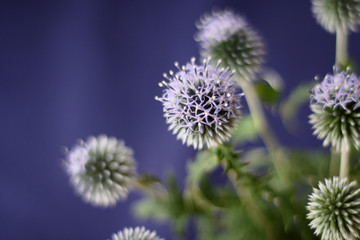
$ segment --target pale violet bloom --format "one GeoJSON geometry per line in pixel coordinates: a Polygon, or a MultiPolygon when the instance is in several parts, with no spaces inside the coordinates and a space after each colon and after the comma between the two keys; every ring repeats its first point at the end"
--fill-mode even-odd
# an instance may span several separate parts
{"type": "Polygon", "coordinates": [[[211,48],[220,43],[226,41],[240,30],[248,27],[248,24],[242,16],[236,14],[229,10],[224,11],[215,11],[210,14],[208,13],[203,15],[197,23],[196,25],[199,30],[200,31],[196,33],[195,38],[202,45],[203,49],[207,49],[211,48]]]}
{"type": "Polygon", "coordinates": [[[209,64],[210,59],[204,60],[203,65],[196,65],[194,57],[191,62],[180,68],[177,62],[175,65],[179,68],[177,72],[170,71],[170,75],[164,74],[167,81],[162,81],[159,85],[165,88],[161,98],[156,97],[156,99],[162,102],[164,114],[166,121],[169,125],[169,129],[181,139],[184,144],[191,145],[196,149],[201,149],[205,146],[212,147],[229,139],[231,131],[240,115],[240,101],[242,94],[231,79],[233,73],[227,69],[220,68],[219,65],[215,67],[209,64]]]}
{"type": "Polygon", "coordinates": [[[112,137],[108,137],[104,135],[97,137],[90,136],[85,142],[81,140],[77,145],[66,152],[65,169],[69,176],[71,184],[74,186],[75,190],[85,201],[90,203],[95,206],[105,207],[115,205],[118,200],[126,198],[128,192],[131,187],[134,180],[136,165],[133,155],[133,151],[124,145],[124,142],[112,137]]]}
{"type": "Polygon", "coordinates": [[[263,61],[264,49],[262,41],[258,35],[248,24],[243,17],[229,10],[223,11],[214,11],[210,14],[203,15],[196,25],[199,30],[195,35],[195,40],[199,42],[201,50],[200,53],[203,58],[211,57],[217,60],[222,60],[221,66],[228,67],[235,70],[247,80],[251,80],[254,78],[254,74],[259,70],[263,61]]]}
{"type": "Polygon", "coordinates": [[[334,74],[327,74],[322,81],[317,83],[312,92],[311,97],[311,103],[314,104],[322,105],[323,108],[327,108],[327,107],[335,109],[340,106],[344,110],[349,110],[353,111],[357,109],[360,105],[360,82],[358,76],[349,72],[349,70],[345,71],[340,71],[334,66],[334,74]]]}
{"type": "Polygon", "coordinates": [[[324,140],[324,146],[332,145],[338,150],[340,150],[343,141],[353,144],[356,148],[360,148],[360,81],[358,76],[347,71],[339,71],[334,67],[334,74],[327,74],[323,80],[317,83],[311,92],[311,98],[310,107],[313,112],[310,116],[310,122],[313,126],[315,135],[324,140]]]}

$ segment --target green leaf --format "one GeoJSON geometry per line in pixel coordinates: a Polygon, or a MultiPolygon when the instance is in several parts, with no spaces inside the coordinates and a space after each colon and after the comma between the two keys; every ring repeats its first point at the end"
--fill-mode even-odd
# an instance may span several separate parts
{"type": "Polygon", "coordinates": [[[223,238],[218,238],[217,233],[219,232],[219,228],[222,228],[219,225],[218,216],[209,215],[207,216],[199,216],[196,220],[197,239],[200,240],[214,240],[221,239],[223,238]]]}
{"type": "Polygon", "coordinates": [[[330,155],[324,151],[314,150],[303,150],[301,151],[297,150],[289,151],[289,157],[292,163],[292,167],[290,170],[292,175],[299,180],[301,180],[306,183],[312,183],[317,184],[321,180],[328,177],[329,171],[330,159],[330,155]]]}
{"type": "Polygon", "coordinates": [[[173,216],[176,218],[183,214],[185,211],[185,203],[183,197],[182,192],[176,181],[175,177],[172,173],[168,178],[168,183],[169,191],[168,189],[169,198],[169,202],[171,214],[173,216]]]}
{"type": "Polygon", "coordinates": [[[244,115],[238,122],[237,126],[232,135],[232,140],[235,144],[236,143],[252,142],[258,139],[258,133],[254,124],[254,122],[251,115],[244,115]]]}
{"type": "Polygon", "coordinates": [[[187,164],[188,174],[189,172],[188,179],[189,183],[194,185],[198,185],[201,179],[206,173],[210,172],[215,169],[218,165],[217,157],[216,156],[214,152],[215,151],[208,150],[207,151],[203,151],[198,153],[194,161],[189,161],[187,164]]]}
{"type": "Polygon", "coordinates": [[[252,148],[254,149],[247,150],[242,156],[242,160],[247,163],[248,163],[244,169],[248,171],[253,172],[260,173],[264,171],[263,169],[270,169],[272,164],[270,155],[269,155],[267,150],[264,148],[252,148]]]}
{"type": "Polygon", "coordinates": [[[168,189],[169,197],[169,211],[171,216],[174,221],[175,231],[176,229],[177,234],[181,235],[185,234],[188,220],[188,213],[182,191],[181,190],[176,180],[175,176],[172,173],[168,178],[168,183],[169,191],[168,189]]]}
{"type": "Polygon", "coordinates": [[[156,176],[155,176],[148,174],[142,174],[142,175],[138,177],[138,183],[144,186],[150,186],[152,185],[161,183],[160,179],[156,176]]]}
{"type": "Polygon", "coordinates": [[[135,215],[136,216],[140,218],[146,219],[151,218],[160,221],[164,221],[170,218],[170,215],[168,210],[168,206],[165,202],[160,200],[161,199],[153,198],[146,198],[136,202],[136,203],[132,205],[132,208],[135,215]]]}
{"type": "Polygon", "coordinates": [[[296,117],[301,106],[305,103],[309,103],[310,96],[309,91],[310,90],[314,87],[316,81],[313,81],[309,82],[303,83],[297,86],[292,92],[287,99],[284,100],[280,105],[280,114],[284,123],[287,128],[291,130],[292,129],[296,126],[297,122],[296,121],[296,117]]]}
{"type": "Polygon", "coordinates": [[[261,79],[254,83],[254,88],[258,95],[260,99],[271,106],[275,105],[278,101],[280,97],[280,92],[276,89],[271,86],[269,82],[263,79],[261,79]]]}
{"type": "Polygon", "coordinates": [[[239,199],[238,197],[231,187],[227,185],[223,186],[215,186],[211,183],[210,179],[206,176],[202,179],[200,186],[200,190],[203,197],[209,202],[213,205],[222,208],[228,208],[233,205],[235,204],[239,204],[239,199]]]}
{"type": "Polygon", "coordinates": [[[265,233],[261,227],[256,225],[252,220],[249,215],[248,210],[243,207],[234,207],[228,211],[224,214],[223,221],[227,227],[227,231],[224,231],[221,235],[223,236],[218,239],[227,239],[231,240],[240,239],[249,239],[253,240],[260,239],[266,239],[265,233]]]}

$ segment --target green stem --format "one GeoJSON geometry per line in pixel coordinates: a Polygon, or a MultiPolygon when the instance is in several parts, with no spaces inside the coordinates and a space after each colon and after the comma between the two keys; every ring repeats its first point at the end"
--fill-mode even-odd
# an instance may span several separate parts
{"type": "Polygon", "coordinates": [[[221,208],[214,205],[204,198],[198,186],[194,185],[190,186],[188,183],[185,188],[184,194],[184,198],[186,202],[186,204],[192,208],[204,209],[202,210],[207,211],[215,212],[221,210],[221,208]]]}
{"type": "Polygon", "coordinates": [[[340,29],[337,29],[336,34],[336,49],[335,64],[339,66],[346,66],[346,65],[348,61],[348,34],[347,32],[340,29]]]}
{"type": "Polygon", "coordinates": [[[340,164],[340,159],[339,152],[334,148],[332,148],[331,151],[331,156],[329,170],[329,177],[335,176],[338,175],[339,168],[340,164]]]}
{"type": "MultiPolygon", "coordinates": [[[[259,100],[255,91],[253,87],[248,81],[244,80],[239,80],[241,81],[238,81],[245,94],[245,97],[247,101],[255,126],[262,138],[265,144],[270,149],[275,149],[279,147],[279,145],[278,141],[266,122],[266,118],[262,108],[260,100],[259,100]]],[[[239,75],[238,78],[242,78],[239,75]]]]}
{"type": "Polygon", "coordinates": [[[274,166],[281,180],[286,184],[288,184],[290,165],[287,159],[287,157],[275,135],[271,130],[271,127],[267,125],[266,117],[263,110],[262,105],[251,83],[242,77],[240,73],[236,71],[236,76],[239,80],[238,82],[243,91],[245,95],[246,100],[256,128],[265,145],[270,153],[271,154],[274,166]]]}
{"type": "MultiPolygon", "coordinates": [[[[230,170],[226,173],[231,183],[237,194],[241,200],[245,210],[246,210],[251,218],[259,229],[264,229],[266,233],[267,239],[278,239],[276,235],[277,231],[272,221],[265,215],[263,211],[260,210],[258,205],[257,205],[253,195],[247,186],[243,185],[241,181],[237,179],[237,175],[234,170],[230,170]]],[[[225,160],[221,160],[221,164],[226,171],[227,168],[227,164],[225,160]]]]}
{"type": "MultiPolygon", "coordinates": [[[[336,49],[335,64],[340,67],[344,67],[347,65],[348,59],[348,35],[347,31],[344,31],[338,28],[336,31],[336,49]]],[[[340,167],[340,178],[344,178],[349,176],[349,171],[350,165],[349,167],[350,148],[349,143],[347,138],[346,135],[342,142],[341,149],[341,155],[340,160],[341,158],[340,167]]]]}
{"type": "Polygon", "coordinates": [[[347,137],[345,137],[342,142],[341,149],[341,155],[340,174],[340,178],[346,178],[349,176],[350,166],[350,148],[349,143],[347,137]]]}

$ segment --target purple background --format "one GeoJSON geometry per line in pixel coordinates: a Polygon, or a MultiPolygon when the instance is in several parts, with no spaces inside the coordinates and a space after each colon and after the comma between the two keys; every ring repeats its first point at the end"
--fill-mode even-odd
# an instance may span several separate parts
{"type": "MultiPolygon", "coordinates": [[[[193,56],[198,56],[198,46],[192,38],[196,30],[194,23],[200,15],[216,7],[221,8],[228,6],[243,14],[265,39],[267,50],[266,65],[279,71],[285,81],[287,92],[301,82],[311,80],[317,74],[322,75],[331,71],[334,60],[335,37],[324,30],[315,22],[310,10],[310,1],[298,0],[271,1],[267,0],[207,0],[191,1],[147,0],[119,1],[112,0],[86,1],[65,0],[57,1],[8,1],[0,2],[0,239],[109,239],[112,233],[126,227],[141,225],[157,231],[160,236],[171,239],[169,225],[136,219],[131,212],[130,203],[142,196],[137,193],[130,194],[128,201],[119,203],[115,208],[101,209],[84,203],[75,194],[62,167],[62,146],[72,146],[76,139],[103,133],[123,139],[134,149],[140,172],[147,172],[164,177],[169,168],[175,170],[179,180],[185,175],[185,161],[195,156],[195,151],[182,145],[167,129],[160,104],[153,97],[162,93],[157,84],[162,78],[162,73],[172,68],[175,60],[183,64],[193,56]]],[[[285,132],[277,117],[271,119],[282,142],[294,147],[320,147],[321,143],[312,136],[307,120],[308,108],[304,107],[297,136],[285,132]]],[[[351,50],[350,55],[359,62],[360,58],[360,47],[354,44],[360,40],[359,35],[353,34],[350,42],[351,50]]]]}

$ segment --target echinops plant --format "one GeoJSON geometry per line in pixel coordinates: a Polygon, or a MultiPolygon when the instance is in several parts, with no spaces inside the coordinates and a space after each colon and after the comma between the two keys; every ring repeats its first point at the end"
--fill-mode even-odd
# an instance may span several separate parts
{"type": "MultiPolygon", "coordinates": [[[[129,191],[141,191],[145,197],[134,204],[135,214],[141,218],[170,222],[178,239],[190,239],[187,230],[189,223],[194,224],[195,237],[199,240],[298,239],[351,240],[360,238],[360,189],[357,182],[358,172],[353,160],[360,147],[360,80],[348,55],[348,33],[356,30],[360,20],[360,0],[312,0],[312,11],[316,19],[326,31],[336,34],[336,54],[332,73],[319,77],[294,91],[305,93],[294,95],[295,101],[284,101],[280,104],[288,109],[296,109],[294,103],[307,102],[312,112],[308,118],[314,134],[330,149],[330,153],[312,150],[300,151],[286,148],[281,144],[269,122],[266,105],[276,110],[280,100],[276,97],[280,90],[267,79],[258,80],[260,75],[265,76],[263,67],[265,54],[264,41],[244,17],[233,10],[218,10],[202,15],[196,24],[197,32],[193,35],[199,46],[201,59],[190,58],[190,61],[181,65],[175,61],[175,69],[163,74],[163,80],[159,84],[163,92],[154,98],[162,105],[164,117],[169,129],[182,143],[199,151],[195,157],[186,163],[187,175],[182,188],[175,176],[169,175],[166,182],[159,177],[137,172],[132,150],[121,140],[103,135],[82,141],[66,152],[64,164],[72,185],[83,200],[97,207],[109,207],[126,198],[129,191]],[[265,146],[248,150],[246,143],[256,138],[261,139],[265,146]],[[219,173],[218,168],[227,179],[219,183],[212,181],[211,176],[219,173]]],[[[144,227],[123,227],[122,231],[112,235],[112,240],[160,240],[155,231],[148,230],[144,227]]]]}

